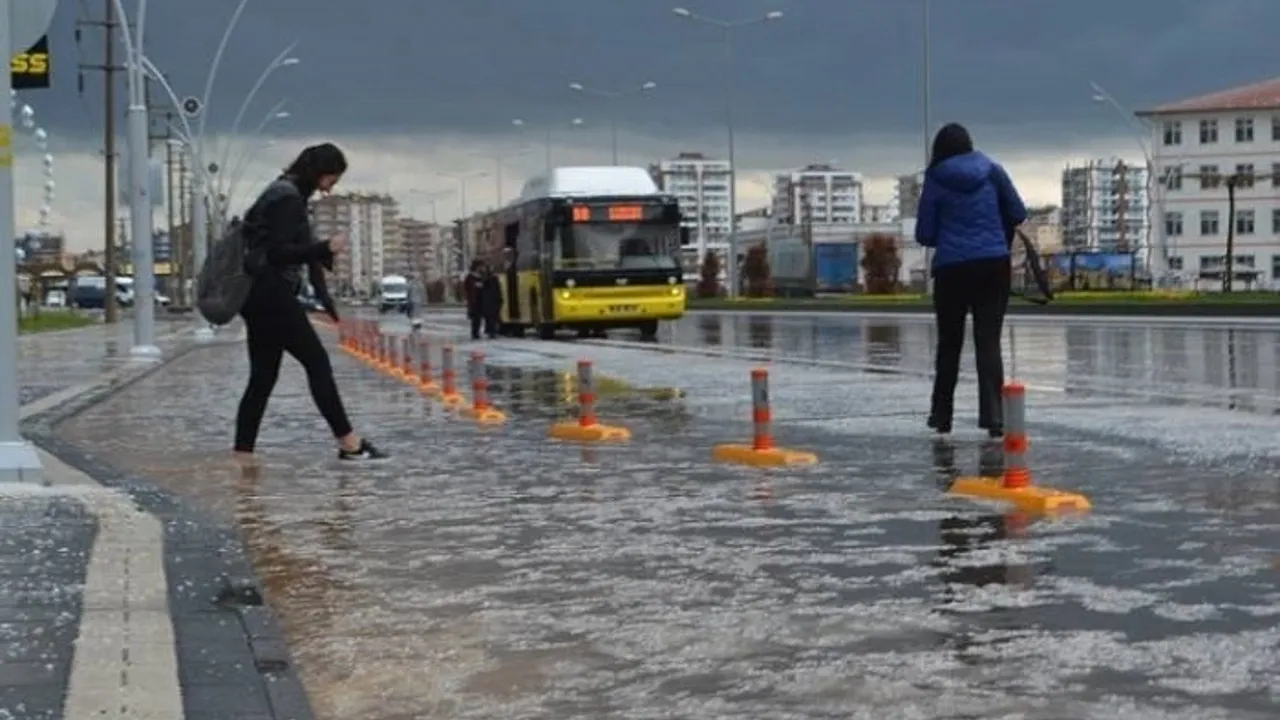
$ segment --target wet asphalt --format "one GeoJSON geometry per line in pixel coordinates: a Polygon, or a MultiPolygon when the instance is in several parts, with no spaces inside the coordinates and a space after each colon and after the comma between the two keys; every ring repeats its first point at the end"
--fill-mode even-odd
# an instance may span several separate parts
{"type": "MultiPolygon", "coordinates": [[[[999,451],[971,426],[976,406],[972,381],[960,384],[955,436],[941,443],[923,429],[933,337],[921,319],[693,314],[670,327],[652,350],[636,349],[621,332],[603,342],[484,341],[495,402],[512,416],[505,427],[480,429],[440,410],[407,386],[335,351],[335,371],[357,425],[396,454],[390,463],[356,467],[336,462],[298,366],[288,363],[268,413],[259,472],[242,473],[227,458],[234,412],[247,370],[243,347],[217,347],[187,356],[66,425],[70,439],[238,519],[321,717],[448,718],[1271,718],[1280,706],[1280,563],[1280,452],[1275,447],[1279,332],[1256,328],[1141,326],[1081,322],[1013,323],[1017,376],[1027,382],[1032,472],[1039,483],[1086,493],[1096,506],[1089,516],[1037,521],[945,495],[953,476],[1000,469],[999,451]],[[821,454],[815,468],[762,472],[712,464],[710,447],[749,436],[748,370],[769,356],[778,442],[821,454]],[[572,413],[564,376],[576,359],[592,359],[600,375],[628,383],[601,399],[601,420],[626,424],[636,435],[628,446],[585,449],[547,441],[547,425],[572,413]]],[[[457,334],[461,317],[430,317],[432,335],[457,334]]],[[[407,331],[407,323],[389,318],[389,331],[407,331]]]]}

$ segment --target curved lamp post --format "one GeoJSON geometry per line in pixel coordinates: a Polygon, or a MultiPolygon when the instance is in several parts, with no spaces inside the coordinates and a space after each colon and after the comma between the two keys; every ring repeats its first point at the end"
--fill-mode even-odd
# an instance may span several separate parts
{"type": "MultiPolygon", "coordinates": [[[[288,100],[281,100],[267,112],[244,141],[244,146],[235,159],[226,166],[223,176],[226,180],[225,189],[220,192],[229,203],[237,197],[241,181],[254,155],[259,151],[274,143],[263,138],[265,132],[273,122],[290,118],[292,114],[284,109],[288,100]]],[[[229,210],[229,206],[220,208],[224,218],[229,210]]]]}
{"type": "MultiPolygon", "coordinates": [[[[279,53],[266,67],[254,83],[242,102],[235,117],[219,163],[224,172],[218,192],[230,196],[229,178],[225,173],[231,161],[231,146],[238,134],[245,115],[256,96],[273,73],[281,68],[293,66],[299,64],[300,60],[291,54],[298,44],[296,40],[279,53]]],[[[280,112],[283,108],[282,102],[274,112],[280,112]]],[[[265,119],[260,127],[264,127],[270,120],[265,119]]]]}
{"type": "Polygon", "coordinates": [[[737,297],[739,293],[739,278],[737,254],[736,179],[735,145],[733,115],[733,30],[747,26],[779,20],[785,15],[780,11],[771,11],[759,16],[733,21],[722,20],[698,14],[682,7],[672,8],[673,13],[685,19],[700,22],[720,29],[723,40],[725,71],[725,118],[728,147],[728,160],[730,165],[729,182],[729,212],[730,216],[728,276],[730,297],[737,297]]]}
{"type": "Polygon", "coordinates": [[[595,89],[576,82],[569,84],[569,88],[577,92],[599,96],[607,99],[610,106],[612,165],[618,165],[618,111],[619,101],[624,98],[654,90],[658,85],[652,81],[647,81],[637,87],[630,88],[625,90],[615,91],[595,89]]]}

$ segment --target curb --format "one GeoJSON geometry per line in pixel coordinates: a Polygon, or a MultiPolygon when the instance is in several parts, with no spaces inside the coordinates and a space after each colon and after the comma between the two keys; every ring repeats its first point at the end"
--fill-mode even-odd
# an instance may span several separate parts
{"type": "MultiPolygon", "coordinates": [[[[239,647],[258,675],[275,720],[313,720],[315,715],[287,648],[279,621],[264,599],[244,542],[234,522],[218,517],[186,499],[108,463],[61,437],[57,430],[62,423],[103,402],[189,354],[220,346],[216,344],[197,344],[179,350],[159,363],[118,381],[96,386],[56,406],[33,415],[22,422],[23,435],[42,449],[105,486],[123,492],[143,510],[155,516],[164,526],[163,552],[170,613],[174,626],[180,685],[197,673],[194,666],[206,644],[239,647]],[[202,621],[189,625],[178,622],[189,615],[202,621]],[[193,645],[184,651],[184,638],[193,645]]],[[[181,686],[185,717],[206,717],[211,708],[193,700],[181,686]]],[[[227,702],[234,705],[239,699],[228,696],[227,702]]]]}

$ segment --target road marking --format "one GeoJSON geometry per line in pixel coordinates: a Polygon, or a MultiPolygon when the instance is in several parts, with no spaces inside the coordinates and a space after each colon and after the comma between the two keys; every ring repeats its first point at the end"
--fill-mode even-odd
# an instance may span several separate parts
{"type": "Polygon", "coordinates": [[[168,585],[163,563],[163,527],[157,518],[139,509],[125,493],[105,487],[46,452],[39,451],[46,480],[54,491],[79,498],[98,519],[98,531],[88,564],[83,593],[83,609],[74,651],[64,713],[67,718],[105,720],[180,720],[184,717],[172,620],[168,605],[168,585]]]}

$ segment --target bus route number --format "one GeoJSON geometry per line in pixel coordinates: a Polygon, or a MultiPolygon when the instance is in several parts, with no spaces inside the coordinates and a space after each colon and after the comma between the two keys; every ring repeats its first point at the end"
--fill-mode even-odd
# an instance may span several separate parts
{"type": "Polygon", "coordinates": [[[48,49],[48,42],[47,37],[41,39],[25,52],[18,54],[11,58],[10,67],[13,89],[49,88],[50,60],[48,49]]]}

